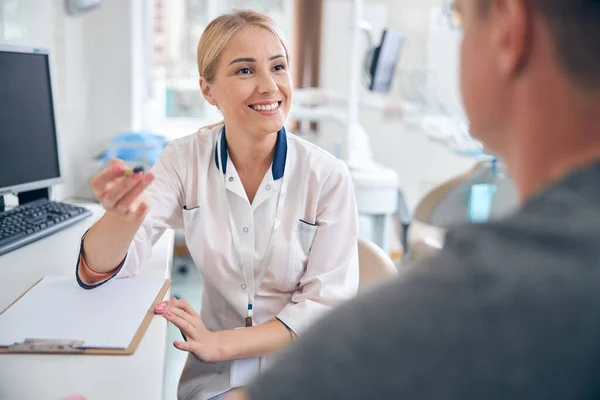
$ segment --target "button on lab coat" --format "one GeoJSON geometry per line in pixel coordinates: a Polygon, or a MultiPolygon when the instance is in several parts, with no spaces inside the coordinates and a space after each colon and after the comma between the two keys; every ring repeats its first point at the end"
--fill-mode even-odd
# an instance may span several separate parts
{"type": "MultiPolygon", "coordinates": [[[[146,193],[150,211],[131,246],[118,278],[136,274],[150,254],[152,245],[157,241],[166,228],[183,229],[187,246],[204,282],[201,317],[209,330],[214,331],[243,327],[247,316],[248,292],[251,288],[239,258],[258,281],[261,266],[266,257],[280,191],[287,189],[281,215],[281,224],[274,241],[268,268],[256,294],[253,319],[255,324],[262,324],[276,318],[298,335],[334,306],[356,294],[358,284],[357,211],[351,177],[345,164],[321,149],[296,136],[287,134],[283,128],[278,134],[273,164],[265,176],[251,204],[248,199],[235,168],[227,152],[225,128],[221,126],[170,142],[153,168],[155,180],[146,193]],[[240,245],[239,252],[234,249],[228,211],[232,214],[240,245]],[[216,147],[222,133],[221,156],[219,161],[216,147]]],[[[189,356],[179,387],[180,398],[199,399],[209,398],[229,389],[230,362],[207,364],[189,356]]]]}

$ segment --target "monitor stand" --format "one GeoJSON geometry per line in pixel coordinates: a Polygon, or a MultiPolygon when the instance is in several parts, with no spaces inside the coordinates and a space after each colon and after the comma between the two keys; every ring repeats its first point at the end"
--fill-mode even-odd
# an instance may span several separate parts
{"type": "MultiPolygon", "coordinates": [[[[43,188],[34,190],[21,192],[17,194],[18,200],[18,205],[23,205],[37,200],[44,199],[50,199],[50,195],[51,189],[49,188],[43,188]]],[[[4,196],[0,194],[0,212],[5,212],[5,203],[4,196]]]]}

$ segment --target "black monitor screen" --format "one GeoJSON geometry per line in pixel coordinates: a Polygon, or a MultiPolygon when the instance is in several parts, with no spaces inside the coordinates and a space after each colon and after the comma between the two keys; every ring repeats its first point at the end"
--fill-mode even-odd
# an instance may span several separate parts
{"type": "Polygon", "coordinates": [[[390,90],[396,67],[403,43],[403,37],[399,34],[388,30],[384,30],[380,46],[375,49],[370,71],[371,79],[369,89],[374,92],[387,92],[390,90]]]}
{"type": "Polygon", "coordinates": [[[43,54],[10,52],[0,50],[0,192],[4,188],[60,177],[58,154],[48,59],[47,55],[43,54]]]}

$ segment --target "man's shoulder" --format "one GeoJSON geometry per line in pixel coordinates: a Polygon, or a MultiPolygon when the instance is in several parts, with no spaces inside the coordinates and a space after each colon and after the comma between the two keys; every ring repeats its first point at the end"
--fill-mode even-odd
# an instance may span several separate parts
{"type": "Polygon", "coordinates": [[[449,231],[446,235],[444,249],[438,256],[437,262],[444,264],[444,259],[456,264],[466,274],[474,275],[482,272],[502,284],[514,284],[516,280],[525,284],[538,285],[546,283],[562,285],[565,290],[571,285],[575,287],[595,275],[600,262],[600,198],[595,204],[584,198],[560,191],[556,193],[550,193],[532,201],[512,216],[501,220],[482,224],[467,225],[449,231]]]}

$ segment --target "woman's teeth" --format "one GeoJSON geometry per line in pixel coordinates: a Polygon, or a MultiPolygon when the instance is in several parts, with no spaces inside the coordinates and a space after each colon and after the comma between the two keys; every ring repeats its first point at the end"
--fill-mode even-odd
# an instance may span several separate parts
{"type": "Polygon", "coordinates": [[[250,107],[257,111],[271,111],[275,110],[279,107],[279,103],[277,102],[274,103],[266,105],[254,105],[250,107]]]}

